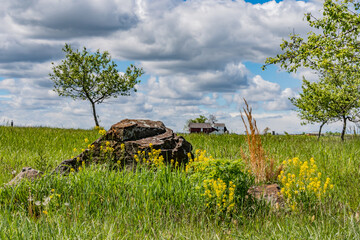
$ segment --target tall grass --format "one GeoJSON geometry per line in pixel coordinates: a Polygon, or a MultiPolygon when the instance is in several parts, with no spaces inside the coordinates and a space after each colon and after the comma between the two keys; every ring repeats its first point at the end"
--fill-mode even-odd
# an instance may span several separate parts
{"type": "Polygon", "coordinates": [[[32,127],[10,127],[0,126],[0,169],[4,169],[0,175],[0,184],[7,182],[12,176],[11,172],[14,171],[18,173],[24,166],[30,166],[41,171],[46,172],[51,170],[63,160],[68,159],[75,154],[73,151],[74,147],[80,148],[85,146],[84,139],[87,138],[92,142],[99,137],[98,131],[92,130],[70,129],[62,129],[42,127],[38,128],[32,127]]]}
{"type": "Polygon", "coordinates": [[[246,100],[244,99],[245,104],[246,108],[243,109],[246,117],[246,121],[241,113],[241,118],[245,127],[249,152],[249,156],[245,155],[241,147],[241,149],[243,158],[247,163],[255,177],[255,180],[257,183],[274,181],[279,173],[281,169],[281,167],[275,172],[274,160],[268,157],[262,145],[261,139],[259,131],[257,127],[256,120],[252,116],[252,110],[249,106],[246,100]]]}
{"type": "MultiPolygon", "coordinates": [[[[317,141],[316,137],[304,136],[261,136],[261,143],[267,154],[278,164],[287,159],[297,157],[304,160],[313,157],[317,162],[319,171],[330,177],[335,186],[332,194],[326,203],[316,210],[309,210],[298,213],[290,212],[284,209],[274,210],[261,203],[247,203],[243,206],[238,205],[232,214],[219,216],[213,215],[204,204],[203,192],[193,180],[183,171],[172,171],[168,168],[156,171],[144,168],[134,172],[128,171],[108,171],[101,166],[86,168],[78,173],[67,176],[50,175],[32,183],[25,181],[13,188],[0,189],[0,239],[187,239],[360,239],[360,225],[360,194],[358,190],[360,179],[360,139],[352,139],[342,143],[339,139],[326,137],[317,141]],[[53,195],[48,203],[44,201],[53,195]]],[[[80,149],[85,145],[84,138],[94,141],[98,136],[97,131],[41,128],[20,128],[0,127],[0,163],[3,170],[0,174],[0,180],[3,184],[12,178],[11,169],[19,170],[26,165],[34,167],[42,150],[43,162],[49,162],[51,168],[72,155],[74,147],[80,149]]],[[[183,134],[185,138],[192,143],[195,149],[204,149],[216,159],[238,160],[242,158],[240,147],[248,154],[247,136],[233,134],[221,135],[183,134]]]]}
{"type": "Polygon", "coordinates": [[[188,228],[189,232],[193,231],[205,237],[212,232],[208,226],[212,222],[206,214],[200,193],[193,188],[193,183],[181,171],[172,171],[168,168],[164,168],[160,171],[154,172],[138,168],[136,172],[126,171],[110,171],[104,167],[93,167],[68,176],[50,176],[43,178],[35,183],[23,182],[15,189],[7,188],[1,192],[0,207],[6,222],[6,217],[16,219],[7,222],[10,226],[2,228],[2,237],[15,236],[24,231],[23,227],[38,226],[36,233],[39,238],[50,237],[49,228],[55,238],[78,238],[87,239],[98,238],[102,239],[107,237],[114,238],[121,236],[126,239],[131,238],[142,238],[146,236],[153,238],[159,236],[166,239],[178,236],[177,230],[188,228]],[[210,233],[199,233],[202,228],[208,229],[210,233]],[[13,226],[20,223],[21,228],[13,226]],[[32,208],[31,215],[29,209],[30,203],[32,208]],[[23,222],[19,217],[28,220],[23,222]],[[51,197],[49,201],[43,200],[51,197]]]}
{"type": "MultiPolygon", "coordinates": [[[[308,160],[313,157],[316,161],[319,169],[324,175],[329,176],[336,185],[334,189],[336,200],[348,204],[354,209],[360,209],[360,191],[353,191],[358,188],[358,183],[360,180],[360,157],[360,138],[349,139],[342,143],[338,137],[327,137],[321,138],[318,142],[317,137],[301,135],[296,136],[286,135],[267,135],[261,137],[263,146],[267,153],[275,162],[275,164],[280,164],[284,161],[296,157],[303,160],[308,160]]],[[[243,148],[246,153],[247,145],[247,136],[234,134],[224,135],[186,134],[182,135],[193,144],[194,148],[199,148],[204,149],[211,155],[216,155],[216,158],[235,159],[240,159],[242,158],[239,146],[243,148]],[[223,148],[230,149],[224,152],[223,148]]]]}

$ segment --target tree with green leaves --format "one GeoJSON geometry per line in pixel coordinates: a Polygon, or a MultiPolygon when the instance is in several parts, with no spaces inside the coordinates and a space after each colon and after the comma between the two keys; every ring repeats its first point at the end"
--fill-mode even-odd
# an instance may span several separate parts
{"type": "MultiPolygon", "coordinates": [[[[325,108],[320,111],[311,111],[310,115],[314,117],[313,119],[309,118],[304,120],[312,122],[322,119],[324,114],[328,115],[325,119],[340,119],[344,122],[341,137],[343,141],[346,128],[346,121],[357,121],[357,111],[360,105],[358,88],[360,85],[360,44],[359,40],[360,26],[360,16],[358,12],[360,5],[359,1],[351,0],[325,0],[321,18],[317,18],[310,13],[305,14],[307,22],[319,33],[309,32],[307,39],[305,39],[296,34],[290,34],[290,41],[283,40],[280,46],[284,53],[266,59],[263,69],[270,64],[280,64],[281,67],[289,72],[295,72],[302,67],[309,68],[315,71],[319,76],[322,86],[315,86],[321,89],[325,84],[327,90],[320,92],[328,96],[316,96],[321,100],[319,105],[325,108]],[[323,106],[322,100],[328,101],[325,99],[331,99],[332,107],[330,111],[323,106]],[[336,117],[333,118],[334,111],[336,111],[336,117]]],[[[308,108],[301,104],[297,105],[304,106],[303,109],[298,109],[304,113],[312,107],[308,108]]],[[[305,85],[303,89],[309,87],[305,85]]],[[[305,99],[303,103],[307,102],[305,99]]]]}
{"type": "Polygon", "coordinates": [[[298,98],[290,98],[290,100],[297,109],[296,110],[303,121],[301,124],[304,125],[310,123],[320,123],[318,138],[320,138],[322,129],[324,125],[337,120],[337,115],[336,111],[331,111],[331,100],[330,96],[327,91],[326,84],[317,83],[313,82],[312,83],[303,78],[302,92],[298,98]]]}
{"type": "Polygon", "coordinates": [[[336,120],[342,120],[343,124],[341,135],[341,139],[344,140],[346,130],[347,122],[349,121],[355,123],[359,121],[359,115],[360,103],[359,99],[360,95],[359,91],[360,85],[360,77],[358,73],[354,73],[353,75],[346,78],[338,78],[339,76],[334,75],[321,77],[319,84],[326,85],[325,92],[328,96],[331,99],[327,108],[330,116],[331,116],[336,120]]]}
{"type": "Polygon", "coordinates": [[[209,119],[203,115],[201,115],[197,118],[188,120],[189,123],[204,123],[209,119]]]}
{"type": "Polygon", "coordinates": [[[70,97],[74,99],[88,100],[91,104],[95,125],[99,127],[98,117],[96,113],[95,105],[103,102],[103,101],[112,97],[125,96],[129,96],[132,89],[136,92],[135,85],[140,82],[139,77],[144,73],[142,68],[138,68],[131,64],[123,75],[118,73],[117,66],[106,51],[102,53],[98,50],[94,53],[90,53],[84,46],[82,52],[74,51],[69,44],[66,44],[62,50],[66,53],[65,59],[58,65],[53,64],[53,72],[49,74],[54,83],[54,91],[58,93],[61,96],[70,97]]]}

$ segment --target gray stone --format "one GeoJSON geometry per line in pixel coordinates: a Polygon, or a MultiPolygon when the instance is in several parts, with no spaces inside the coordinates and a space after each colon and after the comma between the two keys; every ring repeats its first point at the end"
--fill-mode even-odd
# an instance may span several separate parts
{"type": "Polygon", "coordinates": [[[82,164],[101,163],[104,161],[104,157],[102,156],[101,147],[105,147],[107,142],[109,142],[107,146],[112,148],[113,152],[110,161],[114,163],[120,161],[122,166],[134,168],[136,164],[133,156],[139,151],[145,151],[147,154],[150,150],[150,145],[151,143],[154,149],[161,149],[161,154],[164,158],[164,162],[176,161],[180,164],[187,162],[188,160],[187,154],[192,151],[192,145],[182,137],[177,135],[170,129],[165,127],[165,126],[161,121],[141,120],[137,120],[125,119],[115,124],[101,137],[92,143],[93,147],[92,149],[87,149],[76,157],[63,161],[55,170],[55,172],[62,173],[67,172],[72,168],[76,171],[82,164]],[[125,148],[121,149],[121,144],[124,144],[125,148]]]}
{"type": "Polygon", "coordinates": [[[33,180],[40,177],[44,173],[37,170],[33,169],[30,167],[24,167],[20,173],[18,174],[8,183],[5,185],[10,186],[17,185],[22,179],[26,179],[33,180]]]}
{"type": "Polygon", "coordinates": [[[282,206],[283,204],[283,199],[280,193],[281,187],[277,184],[266,184],[264,185],[251,187],[248,191],[248,193],[256,199],[261,200],[261,199],[265,200],[269,203],[274,206],[282,206]]]}

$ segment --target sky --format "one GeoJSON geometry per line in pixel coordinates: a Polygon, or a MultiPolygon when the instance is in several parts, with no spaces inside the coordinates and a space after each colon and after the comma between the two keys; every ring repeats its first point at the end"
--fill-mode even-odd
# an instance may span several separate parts
{"type": "MultiPolygon", "coordinates": [[[[244,106],[244,97],[252,108],[260,132],[267,127],[278,133],[297,133],[317,131],[319,125],[301,125],[301,121],[288,98],[298,96],[303,76],[316,82],[316,75],[307,69],[301,69],[295,74],[290,74],[275,66],[270,66],[264,71],[260,70],[266,59],[281,53],[280,44],[292,31],[305,37],[311,29],[303,19],[305,13],[320,14],[322,4],[319,0],[301,1],[287,0],[283,1],[203,0],[52,0],[1,0],[0,15],[0,109],[0,125],[7,125],[12,121],[19,126],[41,126],[88,129],[95,126],[89,102],[58,96],[53,90],[53,83],[50,78],[52,62],[58,65],[64,57],[62,50],[66,42],[79,51],[85,46],[91,51],[108,51],[117,64],[119,72],[124,72],[131,63],[143,68],[145,73],[136,87],[138,91],[130,95],[110,99],[97,106],[100,124],[106,128],[125,118],[160,120],[168,127],[178,132],[183,132],[186,121],[202,115],[214,115],[219,122],[225,123],[230,132],[244,133],[240,112],[244,106]]],[[[324,131],[341,131],[341,123],[336,123],[324,127],[324,131]]]]}

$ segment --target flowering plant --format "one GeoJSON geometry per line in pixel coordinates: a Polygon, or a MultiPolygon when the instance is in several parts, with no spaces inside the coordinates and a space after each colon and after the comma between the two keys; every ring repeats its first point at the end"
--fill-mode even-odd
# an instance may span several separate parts
{"type": "Polygon", "coordinates": [[[334,185],[330,183],[330,178],[325,179],[319,171],[314,159],[312,157],[309,162],[307,161],[302,161],[297,158],[293,158],[283,162],[284,170],[280,172],[280,175],[278,175],[278,179],[283,186],[281,189],[280,194],[284,197],[286,205],[292,209],[293,211],[297,210],[300,204],[307,206],[309,206],[315,202],[318,202],[325,198],[328,195],[329,191],[333,189],[334,185]]]}
{"type": "Polygon", "coordinates": [[[231,212],[234,208],[235,204],[245,199],[248,189],[254,182],[253,176],[244,171],[244,166],[242,160],[219,159],[215,159],[211,156],[207,156],[205,150],[196,150],[193,159],[189,153],[189,161],[184,170],[189,174],[191,179],[198,187],[203,188],[206,206],[215,208],[217,212],[231,212]]]}

